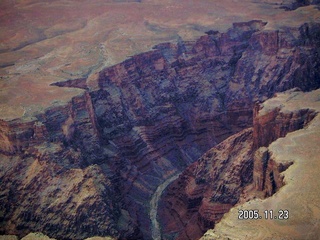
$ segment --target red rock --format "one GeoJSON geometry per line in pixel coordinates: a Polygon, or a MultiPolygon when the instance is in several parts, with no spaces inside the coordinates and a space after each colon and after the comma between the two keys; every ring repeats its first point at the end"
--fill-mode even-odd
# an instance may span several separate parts
{"type": "Polygon", "coordinates": [[[222,218],[223,214],[227,212],[239,199],[242,188],[251,183],[253,163],[252,154],[252,129],[247,129],[230,137],[209,151],[202,157],[185,170],[176,181],[172,183],[166,191],[161,201],[159,212],[159,217],[164,236],[178,235],[177,239],[183,239],[184,236],[192,232],[192,239],[196,239],[202,236],[207,229],[213,228],[214,224],[222,218]]]}
{"type": "MultiPolygon", "coordinates": [[[[159,217],[163,231],[163,235],[167,237],[178,236],[177,239],[183,239],[189,232],[193,232],[192,239],[196,239],[202,236],[205,231],[214,227],[215,223],[219,222],[225,213],[237,203],[245,201],[251,198],[260,197],[268,197],[272,195],[276,192],[284,185],[281,173],[290,166],[292,162],[278,164],[272,159],[272,155],[269,152],[267,146],[278,138],[283,137],[288,133],[305,127],[316,115],[315,110],[303,109],[296,111],[281,112],[281,107],[268,109],[267,106],[256,104],[254,112],[253,131],[249,129],[243,131],[230,137],[213,148],[205,154],[198,160],[185,170],[167,189],[161,201],[159,212],[159,217]]],[[[293,92],[298,90],[289,90],[293,92]]]]}
{"type": "MultiPolygon", "coordinates": [[[[166,234],[177,232],[183,236],[192,232],[197,236],[214,223],[208,213],[212,211],[217,219],[240,199],[242,188],[253,181],[253,155],[249,154],[252,143],[255,150],[308,122],[312,115],[308,110],[302,110],[289,116],[274,111],[254,120],[253,141],[250,131],[245,129],[252,126],[252,114],[255,101],[268,98],[278,91],[283,91],[293,87],[300,87],[303,91],[319,88],[319,56],[314,50],[319,44],[319,25],[306,24],[298,29],[285,29],[279,32],[263,31],[264,21],[252,21],[236,24],[226,33],[210,33],[193,42],[168,43],[156,46],[154,50],[134,56],[123,62],[103,70],[97,76],[95,87],[74,98],[66,105],[57,104],[28,120],[0,121],[0,151],[4,154],[3,159],[16,159],[15,173],[2,170],[1,206],[6,206],[0,231],[21,234],[30,231],[40,231],[53,237],[68,236],[75,238],[89,237],[100,233],[127,238],[150,238],[151,221],[148,217],[148,203],[157,186],[170,176],[181,171],[218,143],[215,149],[202,157],[199,164],[192,164],[181,178],[168,189],[169,206],[164,206],[162,225],[166,234]],[[87,192],[85,185],[79,184],[73,188],[67,179],[77,178],[74,172],[79,172],[92,190],[81,206],[75,207],[78,198],[87,192]],[[59,179],[65,184],[60,195],[70,194],[70,202],[73,198],[75,203],[57,202],[49,209],[47,203],[59,188],[59,179]],[[32,182],[25,183],[24,178],[32,174],[26,171],[36,165],[32,182]],[[99,169],[96,179],[94,174],[86,174],[93,165],[99,169]],[[18,192],[28,186],[24,192],[12,198],[14,192],[18,192]],[[50,191],[51,179],[56,179],[50,191]],[[83,219],[89,220],[82,228],[83,219]],[[50,212],[36,210],[48,208],[50,212]],[[102,187],[96,181],[105,182],[102,187]],[[175,189],[176,196],[169,194],[175,189]],[[105,194],[104,188],[109,189],[109,193],[105,194]],[[274,124],[266,124],[275,119],[274,124]],[[66,203],[68,208],[62,213],[66,203]],[[63,222],[61,214],[67,219],[63,222]],[[112,218],[106,220],[106,214],[112,218]],[[48,166],[45,170],[40,166],[48,166]]],[[[256,186],[269,194],[280,188],[280,183],[274,189],[272,181],[259,172],[262,168],[257,164],[256,186]]],[[[87,87],[81,80],[64,82],[60,86],[87,87]]],[[[277,178],[276,166],[269,159],[266,170],[277,178]]]]}

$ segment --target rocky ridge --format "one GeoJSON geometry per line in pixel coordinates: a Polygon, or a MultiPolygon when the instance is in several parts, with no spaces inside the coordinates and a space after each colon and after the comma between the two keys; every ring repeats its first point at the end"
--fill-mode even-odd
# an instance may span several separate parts
{"type": "MultiPolygon", "coordinates": [[[[78,239],[97,235],[104,236],[109,235],[122,238],[140,238],[149,239],[151,222],[148,218],[148,205],[152,194],[160,183],[182,170],[213,146],[230,136],[252,125],[252,114],[255,102],[264,100],[275,93],[294,87],[309,90],[319,88],[319,24],[307,23],[299,28],[286,28],[279,31],[262,30],[267,23],[260,21],[251,21],[244,23],[236,23],[225,33],[211,31],[196,41],[159,44],[152,51],[137,55],[119,64],[102,70],[95,79],[88,79],[86,84],[79,80],[60,85],[87,89],[83,95],[75,97],[66,105],[54,106],[28,120],[1,121],[0,136],[0,149],[2,153],[1,180],[1,232],[23,235],[30,231],[40,231],[52,237],[78,239]],[[45,199],[50,195],[54,201],[50,204],[45,199]],[[59,220],[62,215],[68,216],[66,221],[59,220]]],[[[233,199],[219,214],[237,201],[233,199]]],[[[211,227],[212,220],[204,224],[211,227]]],[[[250,182],[249,176],[244,182],[250,182]]]]}

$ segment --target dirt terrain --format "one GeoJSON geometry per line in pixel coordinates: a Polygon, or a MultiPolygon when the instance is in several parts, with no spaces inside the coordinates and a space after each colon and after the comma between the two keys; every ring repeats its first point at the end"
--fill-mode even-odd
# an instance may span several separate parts
{"type": "Polygon", "coordinates": [[[290,1],[268,1],[260,2],[247,0],[243,1],[226,0],[221,2],[211,1],[175,1],[171,0],[161,1],[120,1],[82,0],[81,2],[73,0],[37,1],[29,0],[21,1],[2,0],[0,4],[0,103],[1,119],[8,120],[21,117],[29,118],[50,106],[63,104],[69,101],[71,97],[81,93],[80,89],[72,89],[60,88],[49,85],[55,82],[86,77],[90,79],[95,79],[95,74],[104,67],[118,63],[135,54],[149,50],[156,44],[169,41],[192,40],[200,36],[205,32],[213,29],[222,31],[228,29],[233,23],[258,19],[268,22],[267,28],[276,29],[283,27],[299,26],[303,23],[310,20],[319,21],[319,12],[314,5],[299,8],[293,11],[284,11],[282,7],[290,5],[290,1]]]}

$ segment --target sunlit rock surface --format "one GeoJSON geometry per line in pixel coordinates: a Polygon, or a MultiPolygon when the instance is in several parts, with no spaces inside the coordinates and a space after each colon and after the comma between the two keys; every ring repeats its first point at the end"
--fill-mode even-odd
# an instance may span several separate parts
{"type": "MultiPolygon", "coordinates": [[[[159,210],[159,217],[165,238],[185,239],[187,238],[196,239],[202,236],[205,231],[215,226],[223,216],[234,205],[257,197],[262,198],[270,197],[278,191],[285,184],[282,173],[294,162],[290,161],[277,162],[269,148],[269,144],[291,132],[307,127],[317,114],[317,110],[296,105],[296,109],[287,111],[285,106],[288,100],[302,94],[298,89],[293,89],[284,94],[279,94],[279,100],[271,99],[264,103],[256,105],[253,122],[253,129],[247,129],[233,135],[210,150],[183,172],[168,188],[162,198],[159,210]],[[279,105],[271,108],[269,103],[274,101],[279,105]]],[[[315,91],[312,95],[319,97],[319,91],[315,91]]]]}
{"type": "Polygon", "coordinates": [[[269,153],[275,164],[280,165],[286,164],[289,162],[293,163],[289,168],[280,174],[285,184],[277,193],[266,199],[261,199],[257,198],[243,204],[240,204],[230,210],[215,227],[215,229],[207,232],[202,239],[301,239],[317,239],[319,235],[320,208],[317,204],[320,194],[318,189],[320,176],[318,171],[320,162],[319,156],[319,135],[320,123],[319,114],[320,106],[319,101],[320,91],[316,90],[308,93],[294,91],[280,94],[264,103],[258,117],[262,118],[271,112],[278,111],[278,116],[285,115],[294,115],[298,113],[303,109],[308,109],[316,114],[313,120],[299,130],[289,133],[285,136],[271,143],[268,147],[269,153]],[[238,209],[248,210],[255,209],[259,210],[262,219],[252,220],[238,220],[238,209]],[[289,210],[289,215],[288,219],[265,219],[264,210],[272,210],[275,217],[279,216],[278,210],[289,210]]]}

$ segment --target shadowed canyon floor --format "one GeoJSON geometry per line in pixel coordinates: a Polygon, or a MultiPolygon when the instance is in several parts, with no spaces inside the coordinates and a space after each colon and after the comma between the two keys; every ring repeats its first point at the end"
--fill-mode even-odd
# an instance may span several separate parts
{"type": "MultiPolygon", "coordinates": [[[[312,91],[309,95],[293,90],[261,104],[276,93],[297,87],[306,92],[320,88],[320,11],[316,2],[286,1],[224,1],[220,3],[213,1],[202,1],[197,4],[193,1],[125,1],[53,1],[4,1],[0,2],[0,17],[2,21],[0,35],[0,85],[0,233],[17,235],[21,238],[31,232],[41,232],[55,239],[83,239],[95,236],[109,236],[118,239],[198,239],[209,229],[217,226],[214,233],[207,232],[206,238],[224,237],[224,222],[228,215],[219,223],[224,214],[236,204],[259,201],[251,199],[270,197],[260,203],[270,201],[296,185],[287,181],[287,172],[298,166],[294,160],[285,158],[273,147],[278,141],[283,148],[281,138],[308,129],[316,123],[318,110],[316,103],[303,106],[301,99],[316,101],[319,91],[312,91]]],[[[314,223],[318,217],[316,208],[308,207],[304,216],[314,223]]],[[[296,218],[298,230],[288,237],[299,238],[302,218],[296,218]]],[[[310,226],[310,238],[317,236],[310,226]]],[[[296,206],[305,198],[296,198],[296,206]]],[[[276,235],[279,225],[269,222],[274,225],[276,235]]],[[[319,199],[316,193],[312,201],[319,199]]]]}

